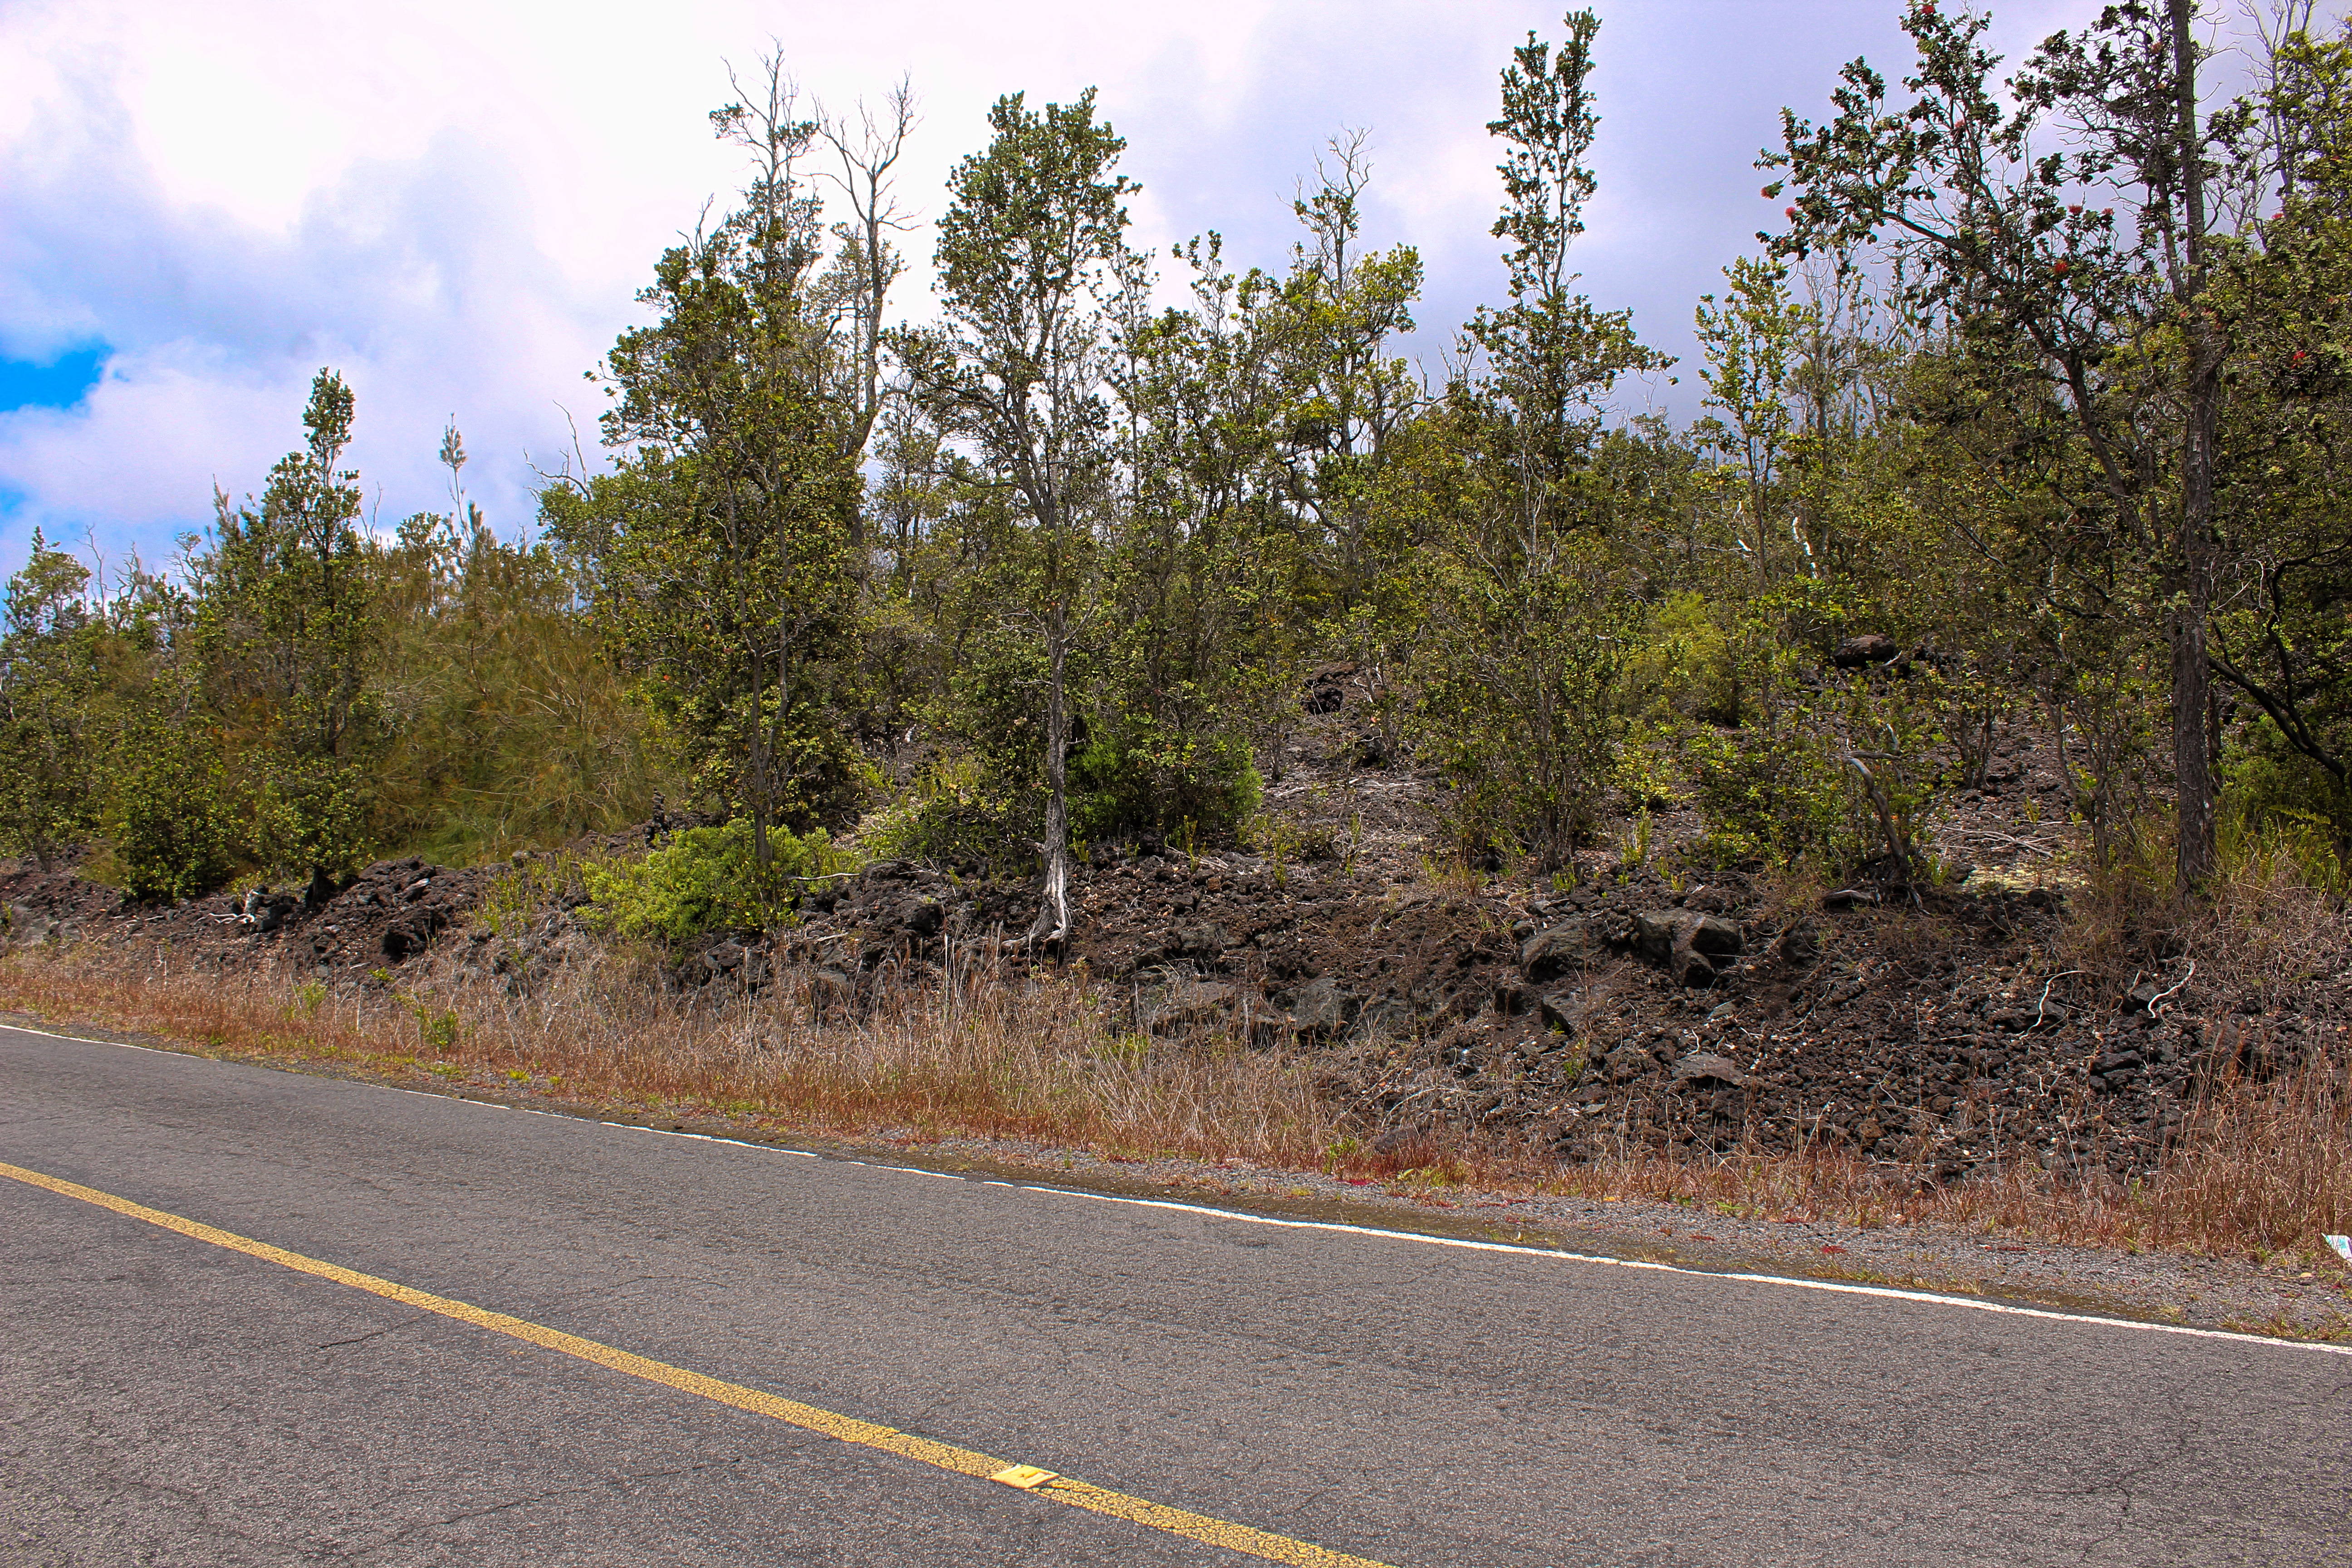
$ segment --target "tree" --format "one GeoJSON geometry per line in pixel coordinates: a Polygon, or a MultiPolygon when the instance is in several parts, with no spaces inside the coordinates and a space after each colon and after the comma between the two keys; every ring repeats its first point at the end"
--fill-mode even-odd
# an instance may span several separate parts
{"type": "Polygon", "coordinates": [[[383,626],[367,545],[356,525],[361,512],[357,473],[340,467],[353,427],[354,398],[338,374],[323,368],[314,379],[304,417],[307,445],[274,466],[260,501],[233,508],[226,493],[215,491],[215,522],[209,544],[188,556],[185,573],[197,604],[195,629],[205,702],[228,728],[234,744],[260,759],[258,840],[265,860],[309,875],[310,899],[321,902],[368,849],[369,762],[384,742],[375,678],[383,626]]]}
{"type": "Polygon", "coordinates": [[[2259,710],[2241,774],[2256,807],[2279,815],[2325,817],[2338,848],[2352,847],[2352,541],[2340,514],[2352,445],[2352,30],[2321,41],[2292,29],[2273,38],[2262,108],[2266,135],[2235,181],[2238,191],[2276,195],[2277,208],[2260,222],[2259,244],[2234,248],[2217,270],[2215,309],[2233,347],[2231,373],[2246,392],[2226,409],[2220,507],[2232,527],[2210,656],[2216,673],[2259,710]]]}
{"type": "MultiPolygon", "coordinates": [[[[1815,323],[1811,309],[1789,299],[1784,268],[1753,258],[1740,258],[1723,270],[1731,288],[1721,305],[1712,294],[1703,296],[1696,315],[1696,336],[1706,362],[1699,374],[1708,389],[1705,405],[1721,411],[1724,419],[1707,421],[1702,432],[1708,445],[1732,462],[1744,490],[1742,538],[1759,589],[1770,585],[1780,463],[1796,417],[1790,401],[1804,340],[1815,323]]],[[[1793,541],[1801,555],[1810,557],[1810,546],[1800,533],[1793,541]]]]}
{"type": "Polygon", "coordinates": [[[753,94],[712,112],[716,133],[749,152],[754,167],[742,206],[666,252],[641,300],[659,311],[656,324],[623,332],[606,362],[605,444],[623,454],[614,473],[556,485],[541,496],[550,533],[593,568],[598,619],[655,710],[683,742],[703,791],[750,816],[754,866],[771,866],[770,827],[780,823],[800,831],[852,809],[857,773],[845,723],[831,709],[831,679],[847,652],[853,624],[860,459],[876,418],[878,323],[898,264],[885,242],[892,216],[887,179],[910,112],[904,92],[894,100],[897,126],[856,147],[836,140],[862,226],[842,231],[828,271],[820,200],[803,165],[824,127],[798,116],[796,89],[772,57],[753,94]]]}
{"type": "Polygon", "coordinates": [[[71,555],[51,548],[37,527],[26,565],[6,584],[5,637],[0,640],[0,841],[32,855],[44,873],[51,869],[58,849],[95,826],[104,773],[100,703],[104,685],[99,643],[106,628],[85,600],[92,573],[71,555]]]}
{"type": "Polygon", "coordinates": [[[935,331],[905,334],[897,344],[916,395],[950,438],[966,443],[986,476],[1007,489],[1036,535],[1034,597],[1042,611],[1045,661],[1044,884],[1040,910],[1028,934],[1034,942],[1062,943],[1070,932],[1067,753],[1071,737],[1068,674],[1081,592],[1094,567],[1095,522],[1109,495],[1114,454],[1107,398],[1106,300],[1120,285],[1127,217],[1121,198],[1136,188],[1113,168],[1125,142],[1095,118],[1091,88],[1074,103],[1030,110],[1020,93],[1000,99],[989,113],[992,142],[953,170],[937,253],[943,321],[935,331]]]}
{"type": "Polygon", "coordinates": [[[1294,199],[1294,213],[1306,230],[1278,295],[1268,300],[1259,332],[1272,354],[1289,406],[1277,413],[1279,442],[1274,449],[1318,577],[1320,616],[1336,637],[1367,652],[1363,620],[1384,614],[1374,601],[1400,551],[1384,526],[1381,489],[1395,442],[1425,401],[1412,365],[1391,351],[1393,337],[1415,329],[1412,311],[1424,279],[1420,254],[1408,244],[1373,251],[1362,240],[1362,201],[1371,179],[1368,133],[1356,130],[1333,140],[1316,167],[1317,188],[1294,199]]]}
{"type": "Polygon", "coordinates": [[[1943,16],[1931,0],[1913,0],[1902,21],[1919,51],[1910,106],[1889,111],[1885,80],[1862,59],[1843,69],[1833,121],[1817,128],[1784,110],[1783,149],[1759,160],[1798,186],[1786,234],[1760,236],[1778,256],[1881,246],[1921,303],[1944,309],[1971,330],[2009,334],[2067,415],[2095,465],[2097,493],[2078,500],[2105,512],[2109,550],[2159,562],[2153,600],[2169,646],[2172,771],[2178,801],[2177,880],[2184,891],[2202,886],[2214,868],[2214,787],[2207,640],[2215,574],[2214,447],[2225,348],[2207,295],[2214,249],[2206,190],[2217,156],[2244,128],[2242,110],[2200,121],[2194,0],[2111,4],[2086,30],[2053,34],[2010,82],[2016,110],[2005,110],[1991,76],[1999,61],[1979,44],[1987,18],[1943,16]],[[2133,208],[2122,225],[2091,193],[2121,190],[2133,208]],[[2046,121],[2061,133],[2053,151],[2036,137],[2046,121]]]}
{"type": "Polygon", "coordinates": [[[1617,689],[1636,599],[1606,536],[1607,508],[1588,479],[1606,395],[1620,376],[1668,363],[1637,342],[1628,311],[1601,311],[1572,288],[1567,256],[1597,182],[1586,163],[1599,123],[1589,85],[1599,19],[1586,10],[1565,17],[1570,37],[1557,54],[1531,33],[1501,76],[1502,115],[1487,128],[1507,148],[1500,165],[1507,204],[1492,232],[1517,244],[1507,256],[1512,302],[1477,315],[1466,335],[1485,354],[1485,374],[1453,389],[1450,438],[1467,469],[1444,548],[1427,556],[1432,613],[1423,661],[1430,712],[1444,715],[1423,728],[1439,763],[1457,787],[1456,828],[1468,853],[1527,852],[1546,867],[1562,866],[1597,821],[1623,724],[1617,689]]]}

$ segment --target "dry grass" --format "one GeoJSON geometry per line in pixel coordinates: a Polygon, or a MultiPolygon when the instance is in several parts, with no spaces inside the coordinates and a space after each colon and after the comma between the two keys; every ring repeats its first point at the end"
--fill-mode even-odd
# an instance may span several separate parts
{"type": "Polygon", "coordinates": [[[1695,1202],[1759,1218],[1822,1218],[1856,1226],[1921,1222],[2076,1244],[2252,1256],[2315,1254],[2323,1232],[2352,1230],[2352,1084],[2342,1063],[2315,1060],[2266,1082],[2233,1074],[2209,1086],[2154,1179],[2123,1184],[2102,1175],[2053,1175],[2029,1164],[1939,1189],[1908,1171],[1822,1149],[1792,1156],[1673,1157],[1639,1149],[1575,1166],[1509,1139],[1440,1131],[1376,1153],[1344,1134],[1339,1109],[1319,1099],[1309,1057],[1221,1042],[1152,1042],[1117,1030],[1081,984],[972,972],[948,986],[902,993],[863,1022],[824,1022],[804,985],[781,985],[757,1000],[665,993],[651,960],[610,951],[566,968],[532,997],[510,999],[486,980],[451,982],[415,996],[367,988],[331,994],[284,973],[177,968],[168,957],[85,948],[58,955],[29,951],[0,961],[0,1005],[51,1021],[149,1032],[229,1057],[321,1062],[411,1080],[429,1076],[539,1089],[572,1102],[668,1114],[736,1117],[760,1127],[846,1139],[1013,1138],[1110,1158],[1245,1159],[1268,1165],[1440,1186],[1695,1202]]]}
{"type": "Polygon", "coordinates": [[[1148,1152],[1312,1164],[1332,1137],[1303,1058],[1229,1046],[1151,1042],[1118,1032],[1083,986],[1055,982],[1020,984],[974,973],[946,987],[898,994],[861,1022],[823,1022],[804,981],[749,999],[665,992],[652,959],[610,950],[563,968],[530,996],[512,999],[486,979],[428,984],[412,994],[363,986],[333,994],[276,972],[178,967],[161,951],[143,959],[89,947],[55,957],[19,953],[0,963],[0,1005],[52,1020],[127,1028],[202,1045],[216,1054],[334,1062],[371,1071],[455,1079],[488,1071],[580,1101],[742,1117],[826,1136],[971,1136],[1034,1140],[1122,1157],[1148,1152]]]}
{"type": "Polygon", "coordinates": [[[1431,1162],[1448,1160],[1464,1179],[1594,1199],[1643,1197],[1724,1205],[1754,1218],[1824,1217],[1860,1226],[1924,1222],[1966,1231],[2001,1232],[2072,1245],[2249,1257],[2321,1257],[2323,1235],[2352,1232],[2352,1073],[2342,1064],[2316,1060],[2266,1082],[2234,1073],[2207,1089],[2153,1179],[2126,1182],[2108,1177],[2095,1157],[2080,1171],[2055,1174],[2024,1163],[1946,1187],[1926,1182],[1914,1171],[1823,1148],[1779,1156],[1673,1157],[1637,1148],[1576,1166],[1545,1170],[1538,1160],[1501,1158],[1467,1147],[1414,1152],[1431,1162]]]}

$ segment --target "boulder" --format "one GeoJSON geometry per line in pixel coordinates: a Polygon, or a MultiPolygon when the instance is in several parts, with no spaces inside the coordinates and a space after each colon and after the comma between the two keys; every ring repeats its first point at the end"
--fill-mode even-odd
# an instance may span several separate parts
{"type": "Polygon", "coordinates": [[[1638,912],[1634,921],[1636,948],[1641,956],[1653,963],[1664,963],[1676,942],[1677,928],[1683,916],[1681,911],[1669,909],[1638,912]]]}
{"type": "Polygon", "coordinates": [[[1337,712],[1343,707],[1348,684],[1357,675],[1359,667],[1353,663],[1338,663],[1320,667],[1310,674],[1302,693],[1301,704],[1303,712],[1318,715],[1337,712]]]}
{"type": "Polygon", "coordinates": [[[1225,928],[1214,921],[1176,928],[1168,938],[1166,952],[1172,956],[1197,959],[1215,959],[1232,946],[1233,939],[1225,928]]]}
{"type": "Polygon", "coordinates": [[[1715,915],[1670,909],[1646,911],[1635,916],[1635,941],[1641,956],[1665,968],[1679,983],[1691,986],[1712,984],[1722,961],[1737,956],[1745,945],[1739,927],[1715,915]]]}
{"type": "Polygon", "coordinates": [[[1832,656],[1833,665],[1840,668],[1856,668],[1890,663],[1900,656],[1901,647],[1892,638],[1882,634],[1869,633],[1850,637],[1839,645],[1832,656]]]}
{"type": "Polygon", "coordinates": [[[1528,937],[1520,946],[1519,961],[1528,981],[1539,984],[1580,967],[1601,955],[1605,944],[1591,921],[1581,919],[1570,919],[1528,937]]]}
{"type": "Polygon", "coordinates": [[[1356,1014],[1357,999],[1328,977],[1318,977],[1299,987],[1288,997],[1287,1007],[1293,1028],[1304,1036],[1334,1036],[1345,1028],[1356,1014]]]}
{"type": "Polygon", "coordinates": [[[1733,956],[1741,952],[1745,944],[1738,926],[1712,914],[1704,914],[1691,918],[1678,932],[1679,942],[1708,956],[1733,956]]]}
{"type": "Polygon", "coordinates": [[[1623,1082],[1641,1076],[1650,1071],[1655,1064],[1654,1059],[1647,1050],[1636,1045],[1625,1045],[1609,1052],[1603,1060],[1610,1079],[1616,1082],[1623,1082]]]}
{"type": "Polygon", "coordinates": [[[1574,992],[1545,994],[1538,1001],[1538,1008],[1547,1027],[1565,1033],[1575,1033],[1580,1000],[1574,992]]]}
{"type": "Polygon", "coordinates": [[[1674,1066],[1672,1076],[1675,1084],[1719,1084],[1736,1087],[1745,1086],[1748,1079],[1733,1061],[1719,1055],[1708,1053],[1696,1053],[1680,1059],[1674,1066]]]}
{"type": "Polygon", "coordinates": [[[1666,965],[1668,973],[1678,984],[1690,988],[1701,988],[1713,984],[1718,972],[1706,956],[1685,945],[1678,945],[1670,952],[1666,965]]]}
{"type": "Polygon", "coordinates": [[[1140,994],[1137,1000],[1138,1024],[1149,1033],[1172,1032],[1215,1021],[1230,1011],[1236,994],[1233,986],[1223,983],[1186,978],[1140,994]]]}

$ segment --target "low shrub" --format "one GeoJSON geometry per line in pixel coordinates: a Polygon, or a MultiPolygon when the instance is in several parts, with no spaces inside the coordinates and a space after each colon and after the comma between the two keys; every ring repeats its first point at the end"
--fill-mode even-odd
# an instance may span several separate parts
{"type": "Polygon", "coordinates": [[[1166,732],[1146,720],[1129,717],[1103,729],[1069,762],[1068,784],[1072,833],[1093,842],[1142,836],[1217,841],[1231,839],[1257,809],[1264,789],[1246,744],[1232,736],[1194,737],[1166,732]]]}
{"type": "Polygon", "coordinates": [[[583,876],[591,902],[583,916],[591,925],[623,935],[677,943],[714,930],[765,930],[789,918],[808,879],[841,869],[846,861],[821,828],[801,837],[773,826],[768,830],[772,860],[765,868],[756,865],[751,823],[739,818],[720,826],[688,829],[641,858],[587,866],[583,876]]]}
{"type": "Polygon", "coordinates": [[[114,871],[126,893],[138,900],[174,900],[202,895],[225,885],[238,868],[244,818],[216,744],[208,736],[178,725],[154,725],[130,738],[122,752],[128,762],[117,779],[103,818],[114,871]]]}

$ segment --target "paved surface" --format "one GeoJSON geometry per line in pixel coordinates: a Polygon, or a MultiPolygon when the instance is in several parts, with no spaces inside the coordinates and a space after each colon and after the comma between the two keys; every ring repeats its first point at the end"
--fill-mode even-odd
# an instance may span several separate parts
{"type": "MultiPolygon", "coordinates": [[[[0,1159],[331,1262],[777,1394],[1395,1565],[2310,1563],[2352,1561],[2352,1358],[2299,1348],[2177,1335],[1251,1222],[689,1140],[227,1064],[0,1031],[0,1159]]],[[[807,1433],[4,1179],[0,1187],[0,1562],[31,1563],[1240,1563],[1231,1553],[807,1433]]]]}

